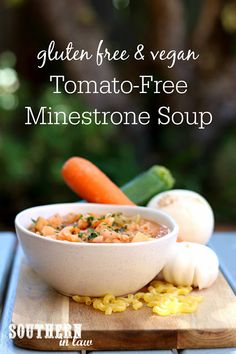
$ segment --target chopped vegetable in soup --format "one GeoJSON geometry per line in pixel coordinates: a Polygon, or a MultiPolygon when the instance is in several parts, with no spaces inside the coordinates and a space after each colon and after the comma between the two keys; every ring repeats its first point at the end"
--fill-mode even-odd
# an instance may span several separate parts
{"type": "Polygon", "coordinates": [[[122,213],[110,213],[103,215],[98,215],[93,213],[83,214],[70,213],[64,216],[56,214],[48,218],[40,217],[36,220],[32,220],[33,222],[29,229],[39,235],[53,239],[74,242],[105,243],[121,243],[138,242],[152,240],[166,235],[169,231],[167,227],[163,225],[141,218],[140,215],[130,217],[126,216],[122,213]]]}

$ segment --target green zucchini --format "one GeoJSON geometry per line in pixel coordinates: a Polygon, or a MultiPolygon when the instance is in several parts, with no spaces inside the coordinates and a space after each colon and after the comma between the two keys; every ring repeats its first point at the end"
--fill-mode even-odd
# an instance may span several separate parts
{"type": "Polygon", "coordinates": [[[137,205],[144,205],[155,195],[161,192],[172,188],[175,181],[173,177],[168,169],[162,166],[154,165],[149,169],[136,177],[121,188],[124,193],[137,205]]]}

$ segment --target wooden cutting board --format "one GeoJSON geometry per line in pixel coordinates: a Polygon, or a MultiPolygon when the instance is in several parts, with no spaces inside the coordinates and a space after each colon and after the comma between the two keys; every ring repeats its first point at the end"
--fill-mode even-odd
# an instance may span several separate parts
{"type": "Polygon", "coordinates": [[[12,321],[19,329],[25,324],[66,324],[82,323],[82,341],[77,342],[77,346],[72,345],[72,339],[62,345],[59,339],[36,339],[37,331],[33,331],[33,338],[15,338],[14,343],[20,347],[42,350],[101,350],[109,349],[113,350],[136,349],[169,349],[231,347],[236,346],[236,297],[221,273],[214,285],[208,289],[196,292],[205,298],[195,314],[174,315],[165,317],[160,317],[152,313],[150,308],[145,307],[137,311],[130,309],[123,313],[117,313],[107,316],[83,304],[78,304],[69,298],[59,294],[47,285],[23,260],[21,268],[12,321]]]}

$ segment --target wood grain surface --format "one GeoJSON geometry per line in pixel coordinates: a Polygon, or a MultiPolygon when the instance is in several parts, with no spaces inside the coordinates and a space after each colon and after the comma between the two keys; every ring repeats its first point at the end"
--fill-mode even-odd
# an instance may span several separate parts
{"type": "Polygon", "coordinates": [[[51,288],[23,261],[21,267],[20,275],[16,295],[15,305],[13,313],[12,321],[17,327],[21,324],[44,324],[51,323],[62,324],[67,323],[71,324],[82,323],[82,340],[92,341],[92,345],[87,346],[88,342],[84,342],[75,347],[70,339],[65,346],[59,346],[59,339],[36,339],[36,330],[32,339],[24,338],[15,338],[14,343],[20,347],[42,350],[98,350],[111,349],[115,350],[130,349],[168,349],[232,347],[236,346],[236,297],[221,273],[214,285],[208,289],[196,292],[204,297],[196,313],[163,317],[152,314],[151,309],[146,307],[136,311],[129,309],[123,313],[116,313],[108,316],[85,305],[76,303],[72,300],[58,293],[51,288]]]}

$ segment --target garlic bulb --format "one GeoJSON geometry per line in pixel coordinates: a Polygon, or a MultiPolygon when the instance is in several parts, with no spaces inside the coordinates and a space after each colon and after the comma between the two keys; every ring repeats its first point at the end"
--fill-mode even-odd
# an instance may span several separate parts
{"type": "Polygon", "coordinates": [[[166,281],[176,285],[198,287],[199,289],[206,288],[212,285],[216,279],[218,274],[219,262],[217,256],[213,250],[206,246],[195,243],[187,242],[176,243],[176,245],[173,249],[173,253],[168,262],[162,270],[161,275],[166,281]]]}
{"type": "Polygon", "coordinates": [[[151,199],[147,206],[150,207],[159,209],[167,213],[175,219],[179,227],[178,241],[183,241],[198,242],[196,243],[206,244],[213,233],[214,223],[214,217],[213,212],[209,204],[202,196],[195,192],[187,190],[169,190],[171,191],[164,192],[157,195],[151,199]]]}

